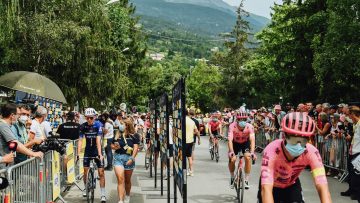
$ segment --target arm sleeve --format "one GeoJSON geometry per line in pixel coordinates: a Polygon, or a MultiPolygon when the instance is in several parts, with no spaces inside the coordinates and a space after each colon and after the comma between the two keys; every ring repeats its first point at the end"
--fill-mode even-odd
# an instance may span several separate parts
{"type": "Polygon", "coordinates": [[[273,160],[274,160],[270,154],[266,151],[264,151],[262,160],[261,171],[261,185],[270,184],[268,185],[273,185],[274,183],[274,165],[273,160]]]}
{"type": "Polygon", "coordinates": [[[234,129],[233,125],[234,126],[232,123],[229,127],[228,138],[229,141],[233,141],[233,127],[234,129]]]}
{"type": "Polygon", "coordinates": [[[311,168],[311,172],[315,183],[315,185],[326,184],[327,184],[327,180],[324,166],[323,165],[321,157],[318,150],[317,149],[313,147],[308,147],[311,149],[308,153],[308,158],[309,164],[311,168]]]}

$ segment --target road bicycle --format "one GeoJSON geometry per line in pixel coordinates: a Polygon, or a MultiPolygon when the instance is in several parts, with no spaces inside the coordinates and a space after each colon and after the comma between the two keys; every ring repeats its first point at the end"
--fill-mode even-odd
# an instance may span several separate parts
{"type": "Polygon", "coordinates": [[[238,203],[243,203],[244,196],[245,182],[244,174],[243,161],[244,155],[240,152],[236,155],[239,160],[238,165],[236,168],[236,170],[234,176],[233,186],[235,189],[237,197],[238,203]]]}
{"type": "Polygon", "coordinates": [[[216,148],[214,140],[219,138],[215,137],[214,137],[212,142],[209,144],[211,144],[210,151],[211,160],[214,160],[215,157],[217,163],[219,160],[219,143],[216,148]]]}
{"type": "Polygon", "coordinates": [[[87,202],[89,203],[93,203],[94,201],[94,194],[96,187],[96,181],[98,178],[96,174],[97,166],[95,162],[95,159],[97,159],[100,161],[98,157],[84,157],[81,159],[90,159],[90,163],[88,172],[87,173],[87,178],[86,182],[85,187],[87,202]]]}

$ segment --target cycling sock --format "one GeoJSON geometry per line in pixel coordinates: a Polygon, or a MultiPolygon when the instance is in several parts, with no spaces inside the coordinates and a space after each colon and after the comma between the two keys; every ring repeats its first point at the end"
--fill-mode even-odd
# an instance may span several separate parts
{"type": "Polygon", "coordinates": [[[231,178],[234,178],[235,177],[233,172],[232,174],[231,172],[231,178]]]}
{"type": "Polygon", "coordinates": [[[101,194],[102,196],[106,196],[106,193],[105,188],[100,188],[101,192],[101,194]]]}
{"type": "Polygon", "coordinates": [[[249,173],[245,173],[245,181],[248,181],[249,179],[250,174],[249,173]]]}

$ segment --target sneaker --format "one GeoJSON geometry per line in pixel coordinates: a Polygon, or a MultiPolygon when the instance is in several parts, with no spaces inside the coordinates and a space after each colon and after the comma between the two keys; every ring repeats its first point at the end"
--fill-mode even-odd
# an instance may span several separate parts
{"type": "Polygon", "coordinates": [[[83,197],[87,197],[87,194],[85,190],[82,195],[83,197]]]}
{"type": "Polygon", "coordinates": [[[191,170],[190,172],[190,176],[193,177],[194,175],[194,174],[191,170]]]}
{"type": "Polygon", "coordinates": [[[233,189],[234,189],[234,177],[231,177],[230,182],[230,188],[233,189]]]}
{"type": "Polygon", "coordinates": [[[245,189],[249,189],[250,187],[248,181],[244,181],[245,183],[245,189]]]}
{"type": "Polygon", "coordinates": [[[124,203],[124,201],[118,201],[118,203],[124,203]]]}
{"type": "Polygon", "coordinates": [[[124,203],[130,203],[130,196],[126,195],[124,201],[124,203]]]}
{"type": "Polygon", "coordinates": [[[106,202],[106,197],[105,196],[101,196],[100,202],[101,201],[102,203],[106,202]]]}

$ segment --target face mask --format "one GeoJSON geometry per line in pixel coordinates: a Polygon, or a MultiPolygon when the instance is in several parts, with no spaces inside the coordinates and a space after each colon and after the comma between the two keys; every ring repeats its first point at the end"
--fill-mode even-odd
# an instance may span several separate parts
{"type": "Polygon", "coordinates": [[[119,130],[120,132],[124,132],[125,128],[125,126],[121,124],[119,126],[119,130]]]}
{"type": "Polygon", "coordinates": [[[245,121],[242,121],[238,122],[238,123],[241,128],[245,128],[246,124],[246,122],[245,121]]]}
{"type": "Polygon", "coordinates": [[[285,147],[288,152],[289,152],[292,157],[297,157],[301,155],[305,150],[305,147],[302,147],[300,143],[299,143],[295,145],[289,144],[287,143],[285,147]]]}
{"type": "Polygon", "coordinates": [[[211,119],[215,122],[217,122],[219,120],[216,118],[211,119]]]}
{"type": "Polygon", "coordinates": [[[28,120],[28,116],[24,115],[21,115],[18,120],[19,122],[25,125],[27,120],[28,120]]]}

